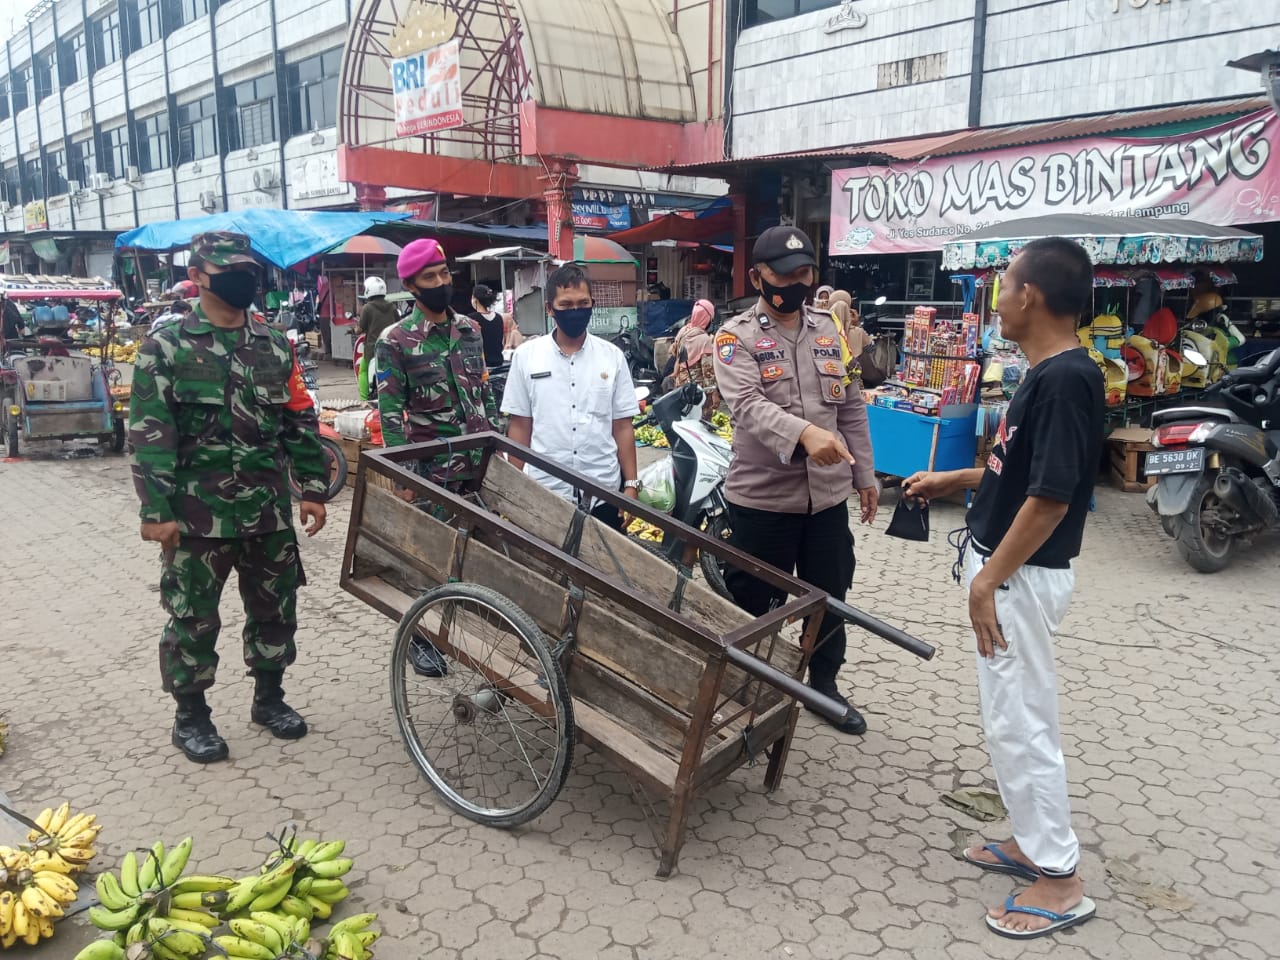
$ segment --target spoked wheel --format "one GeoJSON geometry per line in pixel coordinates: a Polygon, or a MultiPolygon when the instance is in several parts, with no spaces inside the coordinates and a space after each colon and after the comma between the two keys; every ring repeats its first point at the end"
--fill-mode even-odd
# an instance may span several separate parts
{"type": "MultiPolygon", "coordinates": [[[[345,486],[348,475],[348,467],[344,453],[339,445],[330,438],[321,436],[320,441],[326,474],[326,501],[333,499],[345,486]]],[[[303,492],[290,467],[287,478],[291,495],[295,500],[301,500],[303,492]]]]}
{"type": "MultiPolygon", "coordinates": [[[[732,600],[725,578],[725,562],[713,554],[700,550],[699,555],[701,568],[709,586],[720,596],[732,600]]],[[[727,515],[723,514],[707,518],[703,528],[708,536],[727,543],[731,533],[727,515]]]]}
{"type": "Polygon", "coordinates": [[[491,826],[512,827],[534,819],[549,806],[563,786],[571,764],[575,734],[572,705],[564,675],[538,627],[522,609],[496,591],[476,584],[456,583],[434,588],[418,598],[401,619],[391,660],[391,692],[397,723],[409,754],[444,802],[465,817],[491,826]]]}

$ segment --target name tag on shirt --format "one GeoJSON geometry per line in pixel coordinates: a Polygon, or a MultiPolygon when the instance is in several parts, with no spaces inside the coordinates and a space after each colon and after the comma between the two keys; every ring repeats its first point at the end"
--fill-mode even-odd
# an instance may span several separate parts
{"type": "Polygon", "coordinates": [[[550,378],[552,375],[551,371],[540,372],[531,374],[531,379],[536,380],[550,378]]]}

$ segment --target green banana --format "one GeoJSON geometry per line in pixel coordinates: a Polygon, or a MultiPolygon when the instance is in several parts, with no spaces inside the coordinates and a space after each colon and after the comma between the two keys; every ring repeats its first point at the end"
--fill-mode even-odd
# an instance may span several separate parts
{"type": "Polygon", "coordinates": [[[310,886],[308,890],[308,895],[321,897],[326,899],[346,889],[343,881],[339,878],[332,879],[315,879],[310,886]]]}
{"type": "Polygon", "coordinates": [[[75,956],[74,960],[124,960],[125,950],[110,939],[94,941],[84,948],[75,956]]]}
{"type": "Polygon", "coordinates": [[[116,911],[125,909],[131,905],[133,898],[125,894],[116,876],[109,871],[104,871],[95,879],[95,887],[99,900],[103,906],[110,910],[116,911]]]}
{"type": "Polygon", "coordinates": [[[261,945],[272,951],[273,956],[277,954],[282,950],[284,945],[280,935],[275,929],[257,921],[244,918],[233,918],[228,924],[233,934],[245,939],[261,945]]]}
{"type": "Polygon", "coordinates": [[[340,858],[311,864],[308,868],[313,875],[322,879],[331,879],[341,877],[350,871],[353,866],[353,860],[349,858],[340,858]]]}
{"type": "Polygon", "coordinates": [[[326,901],[308,894],[304,899],[311,905],[314,911],[315,919],[322,921],[329,919],[332,913],[332,905],[326,901]]]}
{"type": "Polygon", "coordinates": [[[177,846],[169,850],[161,862],[159,869],[159,878],[162,885],[166,887],[170,886],[177,881],[186,867],[189,860],[193,844],[193,837],[187,836],[177,846]]]}
{"type": "Polygon", "coordinates": [[[146,924],[142,921],[138,921],[130,926],[125,936],[125,943],[126,947],[146,940],[146,924]]]}
{"type": "Polygon", "coordinates": [[[334,906],[348,897],[350,893],[349,889],[345,886],[340,886],[334,890],[325,892],[313,890],[309,897],[322,900],[334,906]]]}
{"type": "Polygon", "coordinates": [[[283,898],[277,908],[281,913],[294,918],[309,921],[314,917],[314,909],[304,900],[298,896],[291,894],[283,898]]]}
{"type": "Polygon", "coordinates": [[[377,920],[377,913],[364,913],[345,918],[332,926],[331,933],[346,932],[358,933],[364,930],[377,920]]]}
{"type": "Polygon", "coordinates": [[[182,877],[171,885],[171,892],[175,894],[181,894],[193,892],[215,892],[228,890],[237,882],[234,878],[217,875],[200,875],[196,874],[182,877]]]}
{"type": "Polygon", "coordinates": [[[275,960],[276,955],[266,948],[254,942],[237,936],[222,935],[213,938],[213,942],[230,957],[246,960],[275,960]]]}
{"type": "Polygon", "coordinates": [[[194,910],[172,907],[165,916],[165,918],[194,932],[202,934],[220,925],[220,919],[209,912],[204,910],[194,910]]]}
{"type": "Polygon", "coordinates": [[[120,869],[120,886],[125,895],[129,897],[137,897],[141,892],[138,877],[138,859],[135,851],[130,850],[123,857],[120,869]]]}
{"type": "Polygon", "coordinates": [[[310,937],[311,927],[309,919],[293,917],[294,929],[293,940],[295,944],[304,945],[310,937]]]}
{"type": "Polygon", "coordinates": [[[280,879],[286,877],[292,877],[296,872],[300,861],[296,858],[290,858],[283,861],[256,879],[254,889],[257,894],[275,886],[280,879]]]}
{"type": "Polygon", "coordinates": [[[309,863],[314,864],[335,859],[345,850],[345,841],[336,840],[318,844],[307,857],[309,863]]]}
{"type": "Polygon", "coordinates": [[[163,848],[158,840],[151,852],[147,854],[140,864],[138,875],[139,886],[143,891],[151,889],[157,885],[159,878],[159,871],[163,858],[163,848]],[[156,856],[156,848],[160,849],[160,855],[156,856]]]}
{"type": "Polygon", "coordinates": [[[290,892],[290,880],[287,876],[278,880],[275,884],[256,894],[250,905],[250,911],[267,911],[274,910],[279,904],[290,892]]]}
{"type": "Polygon", "coordinates": [[[148,932],[153,939],[151,945],[154,952],[159,945],[183,957],[203,957],[205,953],[205,943],[204,936],[208,929],[203,929],[199,934],[183,928],[164,918],[153,918],[149,921],[148,932]]]}
{"type": "Polygon", "coordinates": [[[252,911],[249,916],[250,920],[264,925],[274,930],[279,937],[283,948],[291,943],[294,929],[292,919],[274,912],[266,911],[252,911]]]}
{"type": "Polygon", "coordinates": [[[171,900],[171,905],[180,909],[195,910],[217,910],[225,906],[229,899],[228,890],[214,890],[208,891],[190,890],[179,893],[173,893],[171,900]]]}
{"type": "Polygon", "coordinates": [[[256,878],[246,878],[239,881],[228,890],[228,899],[225,904],[222,911],[226,915],[232,915],[237,914],[248,908],[255,898],[256,878]]]}
{"type": "Polygon", "coordinates": [[[290,852],[297,856],[308,857],[315,849],[320,844],[318,840],[309,838],[300,842],[290,848],[290,852]]]}
{"type": "Polygon", "coordinates": [[[297,880],[293,887],[293,893],[299,897],[303,897],[309,894],[316,879],[310,876],[306,876],[297,880]]]}
{"type": "Polygon", "coordinates": [[[365,930],[355,934],[356,938],[366,950],[374,942],[381,936],[381,931],[365,930]]]}
{"type": "Polygon", "coordinates": [[[88,915],[90,922],[101,930],[114,931],[124,929],[135,923],[138,915],[142,908],[142,904],[134,903],[128,907],[117,911],[111,910],[101,906],[94,906],[89,908],[88,915]]]}

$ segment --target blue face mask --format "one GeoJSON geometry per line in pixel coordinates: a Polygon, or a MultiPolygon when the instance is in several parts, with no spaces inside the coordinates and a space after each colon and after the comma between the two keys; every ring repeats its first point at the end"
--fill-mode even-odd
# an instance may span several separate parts
{"type": "Polygon", "coordinates": [[[588,307],[576,308],[552,311],[557,326],[569,339],[576,339],[585,333],[592,317],[592,308],[588,307]]]}

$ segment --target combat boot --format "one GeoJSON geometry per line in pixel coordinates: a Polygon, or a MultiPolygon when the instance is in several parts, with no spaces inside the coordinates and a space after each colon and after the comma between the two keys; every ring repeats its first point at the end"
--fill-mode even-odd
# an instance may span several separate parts
{"type": "Polygon", "coordinates": [[[294,710],[285,703],[282,682],[283,671],[263,671],[254,671],[255,689],[251,717],[254,722],[265,727],[275,736],[282,739],[298,739],[306,735],[308,729],[305,720],[294,710]]]}
{"type": "Polygon", "coordinates": [[[212,763],[226,759],[229,753],[227,743],[218,733],[211,719],[211,712],[202,691],[191,694],[174,694],[177,706],[172,734],[172,743],[181,750],[190,761],[202,764],[212,763]]]}

